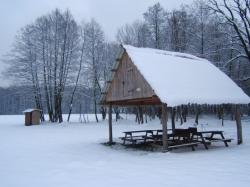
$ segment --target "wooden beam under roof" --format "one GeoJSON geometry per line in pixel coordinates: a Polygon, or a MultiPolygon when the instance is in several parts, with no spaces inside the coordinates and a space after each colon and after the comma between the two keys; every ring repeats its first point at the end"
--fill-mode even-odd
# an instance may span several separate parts
{"type": "Polygon", "coordinates": [[[107,105],[111,104],[117,106],[134,106],[138,105],[136,106],[143,105],[161,105],[161,101],[160,100],[157,96],[153,96],[153,97],[144,98],[130,99],[123,100],[111,101],[107,101],[102,103],[102,105],[107,105]]]}

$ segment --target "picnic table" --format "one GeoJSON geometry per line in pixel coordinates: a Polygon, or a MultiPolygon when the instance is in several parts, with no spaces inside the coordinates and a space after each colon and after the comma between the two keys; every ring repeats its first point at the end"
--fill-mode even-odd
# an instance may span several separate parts
{"type": "Polygon", "coordinates": [[[149,134],[153,135],[153,130],[140,130],[136,131],[130,131],[122,132],[126,135],[120,139],[124,140],[123,141],[124,146],[126,142],[131,142],[129,143],[135,144],[139,141],[143,141],[145,144],[146,139],[149,135],[149,134]]]}
{"type": "MultiPolygon", "coordinates": [[[[187,129],[176,129],[172,131],[172,129],[168,129],[168,140],[169,144],[168,148],[171,149],[182,147],[192,147],[192,150],[194,150],[194,146],[196,146],[199,144],[203,144],[206,149],[208,149],[208,145],[209,145],[213,142],[224,142],[225,146],[228,147],[228,142],[231,142],[232,139],[226,139],[223,134],[223,131],[209,130],[211,131],[197,131],[197,128],[189,128],[187,129]]],[[[130,143],[134,144],[141,143],[145,144],[148,143],[161,144],[162,142],[162,130],[140,130],[136,131],[129,131],[123,132],[125,136],[120,138],[123,140],[123,144],[124,146],[127,142],[130,143]]]]}
{"type": "Polygon", "coordinates": [[[210,145],[212,141],[213,142],[224,142],[225,146],[228,147],[228,142],[231,142],[232,139],[228,138],[226,139],[223,134],[223,131],[209,130],[211,131],[208,131],[192,132],[192,137],[190,138],[195,139],[203,144],[206,149],[208,149],[208,145],[210,145]]]}
{"type": "Polygon", "coordinates": [[[125,136],[120,138],[122,139],[125,146],[126,142],[131,142],[129,143],[135,144],[139,142],[141,142],[145,143],[149,140],[155,141],[156,139],[156,137],[162,137],[161,132],[162,134],[162,130],[140,130],[136,131],[127,131],[123,132],[125,136]]]}

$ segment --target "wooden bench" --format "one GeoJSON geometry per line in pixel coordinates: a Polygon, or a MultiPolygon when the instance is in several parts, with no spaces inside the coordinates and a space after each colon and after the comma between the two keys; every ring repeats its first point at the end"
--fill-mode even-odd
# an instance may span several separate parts
{"type": "Polygon", "coordinates": [[[171,149],[175,149],[185,147],[191,147],[193,151],[195,150],[194,146],[198,146],[199,142],[198,141],[194,141],[192,138],[191,131],[188,129],[175,129],[171,135],[172,140],[173,144],[168,147],[171,151],[171,149]]]}
{"type": "Polygon", "coordinates": [[[189,130],[190,129],[175,129],[173,132],[172,136],[174,143],[175,141],[178,145],[178,142],[185,143],[190,143],[190,142],[192,143],[193,141],[191,133],[189,130]]]}
{"type": "Polygon", "coordinates": [[[195,148],[193,147],[198,146],[199,142],[192,142],[188,143],[180,144],[168,146],[168,149],[171,149],[169,150],[174,149],[185,147],[191,147],[193,152],[194,150],[195,152],[195,148]]]}
{"type": "Polygon", "coordinates": [[[228,147],[228,144],[227,143],[232,141],[234,139],[228,138],[229,139],[222,138],[224,139],[218,138],[205,137],[205,139],[210,141],[211,142],[224,142],[225,146],[228,147]]]}
{"type": "Polygon", "coordinates": [[[124,143],[123,143],[124,145],[126,141],[130,142],[134,144],[135,144],[139,141],[144,141],[145,140],[144,136],[134,136],[130,137],[132,136],[129,136],[125,137],[120,137],[121,141],[122,139],[124,143]]]}
{"type": "Polygon", "coordinates": [[[140,130],[136,131],[130,131],[122,132],[126,135],[125,136],[120,138],[123,140],[123,145],[125,145],[126,141],[133,143],[131,144],[135,144],[139,141],[143,141],[145,144],[147,139],[148,139],[149,135],[153,136],[154,132],[154,130],[140,130]],[[136,134],[138,135],[133,135],[136,134]]]}

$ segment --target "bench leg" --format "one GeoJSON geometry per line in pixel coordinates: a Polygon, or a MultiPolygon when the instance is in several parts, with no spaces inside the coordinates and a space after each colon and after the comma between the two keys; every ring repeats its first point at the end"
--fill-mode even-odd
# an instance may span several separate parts
{"type": "Polygon", "coordinates": [[[146,132],[146,135],[144,137],[144,145],[146,143],[148,135],[148,133],[150,133],[152,136],[153,138],[153,133],[152,132],[146,132]]]}
{"type": "Polygon", "coordinates": [[[206,142],[202,134],[201,136],[202,142],[206,150],[207,149],[208,149],[207,143],[206,142]]]}
{"type": "Polygon", "coordinates": [[[202,143],[204,144],[205,149],[209,150],[208,149],[208,147],[206,143],[207,142],[202,143]]]}
{"type": "Polygon", "coordinates": [[[130,136],[132,144],[133,145],[137,144],[136,143],[136,140],[133,140],[133,138],[132,133],[130,136]]]}
{"type": "Polygon", "coordinates": [[[125,134],[125,136],[123,140],[123,144],[124,146],[126,141],[127,135],[128,134],[125,134]]]}
{"type": "Polygon", "coordinates": [[[194,146],[190,146],[192,147],[192,151],[196,151],[195,150],[194,146]]]}
{"type": "MultiPolygon", "coordinates": [[[[223,133],[221,132],[220,134],[223,140],[224,138],[225,140],[223,133]]],[[[228,147],[227,141],[224,141],[225,146],[228,147]]]]}
{"type": "Polygon", "coordinates": [[[192,142],[193,139],[194,141],[194,134],[192,134],[190,138],[192,142]]]}
{"type": "Polygon", "coordinates": [[[228,144],[225,140],[224,143],[227,148],[228,146],[228,144]]]}

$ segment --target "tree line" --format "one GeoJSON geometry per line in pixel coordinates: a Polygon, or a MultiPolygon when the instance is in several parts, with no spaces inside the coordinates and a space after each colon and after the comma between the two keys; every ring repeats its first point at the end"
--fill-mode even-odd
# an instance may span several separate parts
{"type": "MultiPolygon", "coordinates": [[[[23,86],[13,86],[5,88],[0,88],[0,97],[1,95],[0,104],[0,115],[7,115],[22,114],[24,110],[29,108],[33,108],[36,106],[33,97],[32,87],[31,86],[27,86],[21,85],[23,86]]],[[[94,109],[92,103],[93,97],[92,99],[91,90],[87,89],[83,87],[78,87],[78,88],[75,93],[74,98],[75,98],[72,104],[75,107],[72,107],[72,113],[83,114],[93,113],[94,109]]],[[[71,97],[72,91],[74,87],[70,86],[72,87],[66,87],[64,93],[64,98],[62,102],[62,108],[63,114],[67,114],[69,111],[69,106],[71,102],[71,97]]],[[[47,113],[46,108],[44,108],[44,113],[47,113]]],[[[42,102],[46,102],[43,98],[42,102]]],[[[43,93],[42,92],[42,97],[44,98],[43,93]]]]}
{"type": "MultiPolygon", "coordinates": [[[[24,88],[29,88],[30,97],[33,98],[34,105],[38,108],[47,113],[51,122],[63,122],[62,113],[68,113],[68,121],[72,112],[77,111],[75,108],[79,105],[79,101],[84,97],[88,102],[89,110],[94,112],[96,117],[96,121],[98,121],[97,113],[102,113],[104,119],[106,115],[106,108],[98,105],[101,95],[101,91],[105,83],[109,78],[110,71],[117,55],[119,52],[119,43],[128,44],[139,47],[148,47],[189,53],[210,60],[239,84],[249,78],[250,62],[249,54],[250,48],[250,40],[249,29],[250,25],[249,14],[249,0],[233,0],[230,4],[227,0],[222,1],[210,0],[209,1],[199,0],[190,5],[184,5],[175,10],[168,11],[163,8],[160,3],[157,3],[147,9],[143,15],[143,20],[135,20],[132,24],[127,24],[118,29],[116,37],[118,41],[114,42],[107,41],[104,36],[104,32],[99,24],[93,19],[87,22],[77,23],[69,10],[63,11],[57,9],[46,15],[39,17],[32,23],[23,27],[17,35],[12,49],[6,61],[10,65],[6,73],[6,75],[24,88]]],[[[44,120],[43,113],[40,118],[44,120]]]]}
{"type": "MultiPolygon", "coordinates": [[[[15,79],[15,82],[22,85],[27,85],[31,87],[35,105],[38,108],[48,113],[49,121],[54,122],[62,122],[62,101],[70,97],[69,110],[71,114],[76,90],[82,87],[91,91],[90,98],[93,99],[95,113],[99,112],[97,106],[103,84],[106,80],[108,71],[112,64],[113,54],[117,49],[116,45],[105,41],[103,32],[100,25],[94,20],[78,25],[69,11],[61,11],[57,9],[50,14],[37,18],[35,22],[22,28],[16,39],[13,49],[8,60],[10,67],[7,72],[8,76],[15,79]],[[65,88],[72,88],[73,92],[69,95],[65,95],[65,88]]],[[[40,119],[44,120],[43,113],[40,119]]]]}
{"type": "Polygon", "coordinates": [[[207,1],[199,0],[190,5],[184,5],[177,10],[169,11],[166,10],[158,3],[149,8],[143,15],[144,19],[142,20],[138,20],[130,24],[127,24],[118,30],[117,37],[118,41],[124,43],[140,47],[150,47],[167,50],[190,53],[200,57],[208,59],[223,70],[232,78],[235,80],[249,78],[249,64],[250,60],[249,56],[250,46],[250,33],[249,29],[250,25],[249,10],[249,1],[245,0],[233,0],[231,3],[225,0],[221,1],[211,0],[207,1]]]}

